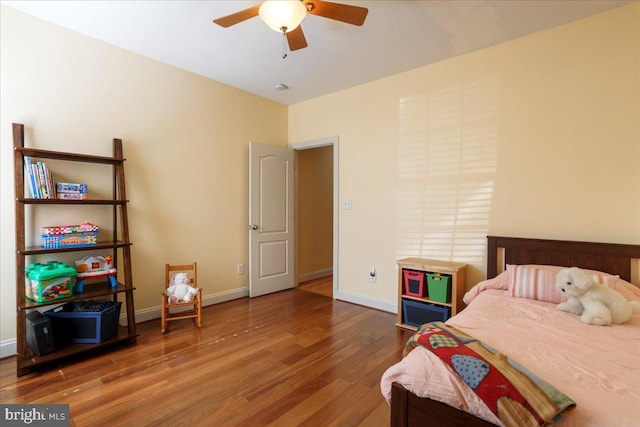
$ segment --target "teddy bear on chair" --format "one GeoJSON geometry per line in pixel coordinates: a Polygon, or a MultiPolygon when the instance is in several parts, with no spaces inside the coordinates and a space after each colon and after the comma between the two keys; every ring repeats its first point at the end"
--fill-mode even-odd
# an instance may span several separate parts
{"type": "Polygon", "coordinates": [[[568,301],[558,304],[558,309],[567,312],[576,314],[580,316],[580,321],[585,324],[602,325],[620,324],[628,321],[634,313],[640,313],[640,303],[635,301],[628,302],[621,294],[605,285],[597,282],[584,271],[576,267],[560,270],[556,277],[556,288],[569,296],[568,301]]]}
{"type": "Polygon", "coordinates": [[[171,278],[170,285],[165,292],[168,298],[168,303],[191,302],[198,293],[198,290],[190,285],[190,279],[187,273],[177,273],[171,278]]]}

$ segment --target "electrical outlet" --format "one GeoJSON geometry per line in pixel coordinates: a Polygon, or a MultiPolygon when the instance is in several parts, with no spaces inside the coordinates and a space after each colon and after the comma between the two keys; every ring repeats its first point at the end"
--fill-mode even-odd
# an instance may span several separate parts
{"type": "Polygon", "coordinates": [[[237,274],[240,275],[244,274],[244,264],[238,264],[237,267],[237,274]]]}

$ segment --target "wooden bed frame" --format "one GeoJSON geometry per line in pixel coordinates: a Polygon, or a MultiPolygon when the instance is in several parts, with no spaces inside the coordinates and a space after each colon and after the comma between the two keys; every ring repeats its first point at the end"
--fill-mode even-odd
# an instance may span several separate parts
{"type": "MultiPolygon", "coordinates": [[[[506,264],[531,264],[554,265],[570,267],[574,266],[616,274],[626,281],[631,281],[632,259],[640,259],[640,245],[614,244],[522,238],[488,236],[487,278],[493,278],[506,268],[506,264]]],[[[391,427],[417,426],[460,427],[493,426],[493,424],[450,406],[427,398],[421,398],[403,388],[399,383],[393,383],[391,402],[391,427]]]]}

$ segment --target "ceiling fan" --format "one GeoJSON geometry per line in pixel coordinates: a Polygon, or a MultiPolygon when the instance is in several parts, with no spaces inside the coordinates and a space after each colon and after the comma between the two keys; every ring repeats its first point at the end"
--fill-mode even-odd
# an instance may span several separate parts
{"type": "Polygon", "coordinates": [[[368,12],[367,8],[357,6],[317,0],[268,0],[259,5],[213,20],[214,23],[226,28],[254,17],[259,16],[271,28],[286,37],[290,51],[294,51],[307,47],[308,45],[300,24],[307,14],[319,16],[358,26],[363,25],[368,12]]]}

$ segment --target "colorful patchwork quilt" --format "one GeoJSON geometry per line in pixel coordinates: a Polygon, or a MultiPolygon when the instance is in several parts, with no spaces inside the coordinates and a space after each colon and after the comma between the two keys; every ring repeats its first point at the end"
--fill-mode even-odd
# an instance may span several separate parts
{"type": "Polygon", "coordinates": [[[453,327],[448,326],[441,322],[432,322],[423,325],[405,346],[404,356],[418,346],[423,346],[437,356],[472,389],[487,406],[500,420],[506,427],[543,426],[551,424],[561,416],[562,412],[575,406],[575,402],[548,383],[530,372],[520,364],[467,334],[453,327]]]}

